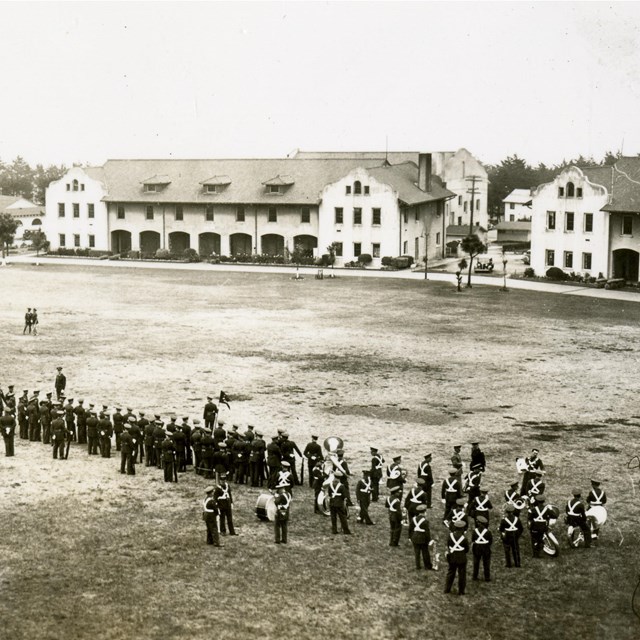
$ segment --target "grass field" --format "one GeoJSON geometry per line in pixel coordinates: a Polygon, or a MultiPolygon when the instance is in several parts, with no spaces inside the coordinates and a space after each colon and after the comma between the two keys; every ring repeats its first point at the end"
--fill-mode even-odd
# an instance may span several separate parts
{"type": "MultiPolygon", "coordinates": [[[[70,395],[113,407],[117,402],[154,413],[201,416],[206,394],[224,389],[232,399],[231,411],[221,410],[228,423],[253,424],[269,437],[284,426],[302,449],[313,433],[342,436],[353,473],[369,466],[369,446],[378,446],[388,460],[400,453],[412,479],[424,453],[432,450],[437,489],[447,471],[453,444],[460,443],[468,463],[471,440],[480,440],[489,464],[484,480],[496,507],[502,507],[502,491],[516,476],[514,459],[538,446],[547,469],[547,496],[563,508],[574,484],[587,491],[589,476],[600,474],[609,498],[609,517],[598,549],[568,550],[560,520],[554,529],[564,544],[560,558],[532,560],[527,534],[523,539],[523,569],[506,571],[500,544],[494,544],[492,584],[470,582],[466,597],[443,594],[444,566],[438,573],[413,571],[413,551],[404,533],[400,548],[389,548],[387,516],[381,502],[371,508],[376,527],[353,527],[355,536],[331,536],[328,520],[313,514],[311,490],[295,489],[289,546],[274,545],[272,527],[257,520],[253,512],[259,489],[235,487],[235,517],[241,536],[223,539],[223,550],[206,546],[200,506],[206,481],[189,470],[177,484],[164,484],[160,471],[139,467],[135,478],[118,474],[119,459],[88,458],[85,449],[74,444],[68,462],[52,460],[48,446],[16,440],[16,458],[0,458],[0,638],[76,639],[335,638],[427,638],[630,639],[640,637],[640,622],[632,613],[632,594],[640,575],[638,469],[627,469],[629,458],[639,454],[638,359],[640,306],[621,302],[478,287],[459,293],[447,283],[349,278],[295,282],[283,275],[96,268],[15,266],[0,270],[2,365],[0,385],[52,390],[56,364],[65,367],[70,395]],[[39,337],[21,336],[25,307],[37,306],[41,323],[39,337]]],[[[441,505],[437,502],[429,520],[442,549],[441,505]]]]}

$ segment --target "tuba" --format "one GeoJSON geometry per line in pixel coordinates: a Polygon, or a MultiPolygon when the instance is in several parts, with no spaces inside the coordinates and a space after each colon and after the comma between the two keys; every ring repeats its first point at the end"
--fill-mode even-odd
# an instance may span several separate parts
{"type": "Polygon", "coordinates": [[[343,449],[343,441],[340,437],[332,436],[325,439],[323,445],[326,451],[327,451],[331,454],[335,454],[338,449],[343,449]]]}

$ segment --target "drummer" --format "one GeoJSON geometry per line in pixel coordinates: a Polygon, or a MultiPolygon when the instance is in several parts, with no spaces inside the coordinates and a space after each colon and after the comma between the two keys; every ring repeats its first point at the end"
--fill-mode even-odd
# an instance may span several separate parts
{"type": "Polygon", "coordinates": [[[603,511],[604,518],[599,520],[596,518],[591,518],[592,526],[592,539],[595,545],[597,543],[599,532],[599,526],[606,521],[606,511],[605,507],[607,500],[606,494],[602,488],[601,490],[601,482],[596,479],[591,479],[592,488],[587,497],[587,503],[590,509],[598,508],[603,511]]]}
{"type": "Polygon", "coordinates": [[[522,482],[520,494],[523,496],[527,496],[529,481],[534,477],[534,474],[538,474],[542,475],[544,472],[544,465],[542,461],[539,457],[539,450],[533,447],[531,455],[525,459],[525,469],[522,482]]]}

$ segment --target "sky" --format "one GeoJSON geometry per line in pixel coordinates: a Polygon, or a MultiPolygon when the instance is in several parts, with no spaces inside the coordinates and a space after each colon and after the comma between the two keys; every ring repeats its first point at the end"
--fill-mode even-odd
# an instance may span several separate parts
{"type": "Polygon", "coordinates": [[[0,2],[0,55],[4,88],[0,108],[0,160],[7,162],[19,155],[32,164],[101,164],[109,158],[183,158],[282,157],[294,150],[382,150],[443,151],[465,147],[484,163],[496,163],[514,153],[532,163],[553,164],[582,154],[599,159],[609,150],[640,154],[640,3],[416,2],[46,2],[0,2]]]}

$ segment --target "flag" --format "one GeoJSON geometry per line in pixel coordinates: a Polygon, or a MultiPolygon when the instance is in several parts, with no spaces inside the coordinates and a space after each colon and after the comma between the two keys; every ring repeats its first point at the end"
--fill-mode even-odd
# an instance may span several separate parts
{"type": "Polygon", "coordinates": [[[221,390],[220,393],[219,400],[219,404],[225,404],[230,410],[229,398],[225,392],[221,390]]]}

